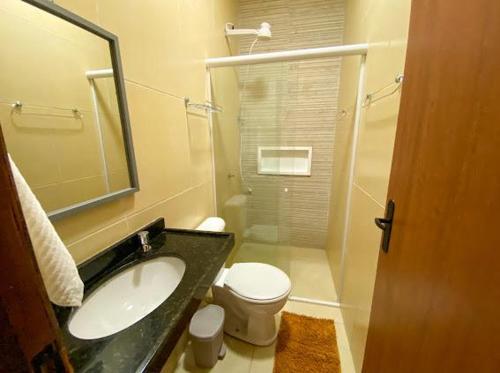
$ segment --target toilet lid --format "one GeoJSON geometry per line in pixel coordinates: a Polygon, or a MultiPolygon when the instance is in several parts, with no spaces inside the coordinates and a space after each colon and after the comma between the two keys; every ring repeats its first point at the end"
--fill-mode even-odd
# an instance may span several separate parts
{"type": "Polygon", "coordinates": [[[236,263],[229,270],[225,282],[225,286],[229,287],[234,292],[246,298],[258,300],[269,300],[281,297],[288,293],[291,287],[291,283],[289,277],[281,270],[271,265],[260,263],[236,263]]]}

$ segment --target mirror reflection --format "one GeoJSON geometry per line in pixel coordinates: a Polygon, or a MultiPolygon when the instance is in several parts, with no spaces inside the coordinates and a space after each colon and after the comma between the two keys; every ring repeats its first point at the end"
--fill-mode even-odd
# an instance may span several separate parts
{"type": "Polygon", "coordinates": [[[2,55],[0,59],[0,121],[8,151],[44,208],[49,214],[132,187],[123,132],[109,42],[102,38],[58,17],[19,0],[1,0],[0,5],[0,42],[2,46],[2,55]]]}

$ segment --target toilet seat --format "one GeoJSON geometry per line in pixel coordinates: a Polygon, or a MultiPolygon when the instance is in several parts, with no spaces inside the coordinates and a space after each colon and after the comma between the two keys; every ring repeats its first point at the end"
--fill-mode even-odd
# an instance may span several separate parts
{"type": "Polygon", "coordinates": [[[224,282],[224,286],[228,288],[235,295],[241,298],[246,299],[250,302],[259,303],[271,303],[279,300],[288,295],[291,289],[291,283],[289,277],[281,270],[271,265],[263,263],[236,263],[229,269],[224,282]]]}

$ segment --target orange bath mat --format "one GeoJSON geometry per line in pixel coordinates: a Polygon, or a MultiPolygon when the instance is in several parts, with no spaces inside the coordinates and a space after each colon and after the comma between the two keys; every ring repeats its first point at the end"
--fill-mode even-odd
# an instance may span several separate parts
{"type": "Polygon", "coordinates": [[[321,319],[299,315],[287,312],[282,312],[281,323],[276,346],[274,368],[273,373],[337,373],[341,372],[339,356],[336,339],[335,325],[333,320],[321,319]]]}

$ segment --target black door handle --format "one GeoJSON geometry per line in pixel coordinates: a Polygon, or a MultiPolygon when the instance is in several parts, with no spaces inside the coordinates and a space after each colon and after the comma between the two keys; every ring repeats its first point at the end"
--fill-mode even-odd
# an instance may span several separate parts
{"type": "Polygon", "coordinates": [[[392,220],[384,218],[375,218],[375,223],[379,229],[385,230],[389,227],[387,226],[392,223],[392,220]]]}
{"type": "Polygon", "coordinates": [[[393,200],[388,200],[384,218],[375,218],[375,225],[383,231],[380,246],[381,249],[386,253],[388,252],[392,228],[393,216],[394,216],[395,204],[393,200]]]}

